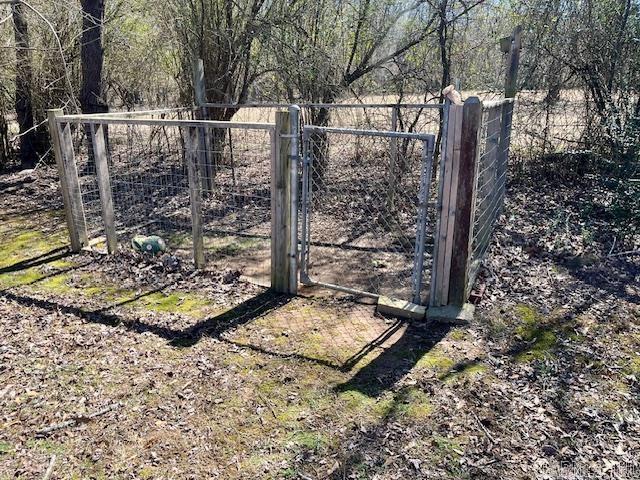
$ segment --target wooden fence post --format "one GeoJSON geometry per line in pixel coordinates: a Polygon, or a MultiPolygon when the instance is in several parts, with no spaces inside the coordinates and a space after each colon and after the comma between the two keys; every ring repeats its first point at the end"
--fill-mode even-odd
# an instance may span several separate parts
{"type": "Polygon", "coordinates": [[[187,127],[185,130],[185,141],[187,153],[187,165],[189,185],[191,213],[192,221],[192,231],[193,251],[195,267],[199,269],[203,268],[205,264],[203,231],[202,220],[202,200],[200,180],[199,143],[199,127],[187,127]]]}
{"type": "Polygon", "coordinates": [[[439,187],[437,225],[435,232],[434,258],[432,268],[429,306],[432,313],[432,307],[440,307],[448,305],[449,282],[453,243],[453,235],[456,212],[456,203],[463,107],[464,106],[448,103],[445,115],[445,133],[443,137],[443,145],[440,162],[440,174],[441,178],[439,187]]]}
{"type": "Polygon", "coordinates": [[[201,107],[206,103],[205,81],[204,64],[202,58],[198,58],[193,61],[193,76],[194,90],[195,100],[196,106],[201,107]]]}
{"type": "Polygon", "coordinates": [[[477,161],[482,110],[482,104],[477,97],[471,97],[465,101],[464,105],[450,110],[449,115],[450,120],[445,155],[449,169],[445,167],[444,188],[450,188],[450,192],[444,196],[449,204],[448,212],[443,204],[438,242],[444,242],[439,246],[438,259],[433,259],[437,270],[436,278],[441,277],[436,288],[435,297],[440,304],[430,305],[427,318],[453,323],[467,322],[472,319],[474,307],[467,303],[469,270],[473,230],[477,161]]]}
{"type": "MultiPolygon", "coordinates": [[[[500,190],[499,195],[504,197],[506,184],[506,177],[508,158],[511,140],[514,106],[514,102],[504,103],[502,109],[500,135],[500,142],[498,148],[498,168],[497,172],[498,186],[500,190]]],[[[503,52],[508,53],[507,66],[507,71],[505,81],[505,98],[515,98],[517,93],[517,82],[520,56],[522,27],[518,25],[511,36],[503,39],[503,52]]],[[[498,214],[502,213],[502,204],[501,202],[498,214]]]]}
{"type": "Polygon", "coordinates": [[[290,256],[292,250],[291,239],[293,238],[291,234],[292,224],[291,204],[292,198],[291,165],[291,134],[290,113],[284,111],[276,112],[275,130],[273,134],[273,142],[271,176],[271,288],[278,292],[291,294],[296,293],[296,287],[297,281],[291,273],[292,264],[290,256]]]}
{"type": "Polygon", "coordinates": [[[75,162],[73,140],[70,125],[66,124],[62,129],[56,121],[56,117],[63,115],[62,109],[48,110],[48,124],[61,185],[66,219],[70,237],[71,249],[74,253],[80,251],[88,242],[85,217],[76,165],[75,162]]]}
{"type": "Polygon", "coordinates": [[[456,204],[456,215],[453,242],[453,254],[451,263],[448,304],[462,307],[466,303],[468,296],[468,279],[472,237],[473,233],[475,192],[477,168],[477,161],[482,110],[482,104],[477,97],[471,97],[464,103],[462,125],[460,159],[456,204]]]}
{"type": "Polygon", "coordinates": [[[504,53],[508,53],[507,68],[505,82],[505,98],[515,98],[517,91],[517,80],[520,56],[522,27],[518,25],[514,30],[512,35],[501,40],[501,45],[504,53]]]}
{"type": "Polygon", "coordinates": [[[55,118],[64,114],[62,109],[52,109],[47,111],[48,119],[48,126],[60,182],[66,221],[69,234],[72,252],[78,252],[82,247],[73,217],[70,193],[64,164],[64,160],[62,156],[61,144],[59,130],[55,118]]]}
{"type": "Polygon", "coordinates": [[[112,194],[105,137],[105,127],[101,124],[96,125],[91,124],[91,138],[96,169],[97,178],[102,210],[102,215],[105,231],[108,252],[113,255],[117,250],[117,238],[115,224],[112,194]]]}
{"type": "MultiPolygon", "coordinates": [[[[199,143],[202,154],[202,158],[201,179],[203,192],[207,194],[213,191],[214,187],[215,168],[213,163],[216,152],[211,151],[214,144],[210,132],[208,128],[202,127],[199,133],[199,143]]],[[[204,64],[202,58],[198,58],[193,61],[193,81],[195,101],[196,103],[195,118],[199,120],[205,120],[209,119],[206,104],[206,90],[204,64]]],[[[218,141],[214,145],[218,145],[218,141]]]]}

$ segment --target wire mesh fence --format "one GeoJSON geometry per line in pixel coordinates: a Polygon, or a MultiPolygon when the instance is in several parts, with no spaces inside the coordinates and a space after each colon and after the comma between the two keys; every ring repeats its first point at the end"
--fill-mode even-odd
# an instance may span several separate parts
{"type": "Polygon", "coordinates": [[[304,282],[364,295],[382,295],[422,303],[421,297],[428,279],[430,249],[424,247],[433,245],[433,228],[425,228],[434,223],[435,209],[431,208],[435,197],[437,179],[432,176],[435,136],[316,127],[304,127],[304,170],[302,198],[301,267],[304,282]]]}
{"type": "Polygon", "coordinates": [[[571,90],[566,90],[552,96],[549,92],[537,91],[525,91],[519,93],[514,117],[512,155],[515,164],[530,164],[553,155],[578,153],[592,148],[589,133],[593,128],[594,117],[590,111],[587,100],[582,92],[571,90]]]}
{"type": "MultiPolygon", "coordinates": [[[[438,134],[309,125],[302,127],[302,155],[296,172],[296,127],[309,119],[280,115],[277,123],[193,120],[204,116],[202,109],[175,109],[91,116],[62,116],[57,121],[67,163],[71,164],[79,201],[71,211],[73,223],[82,226],[84,238],[105,238],[109,247],[110,227],[106,210],[111,208],[113,235],[122,244],[128,244],[135,235],[160,235],[173,254],[187,259],[193,255],[196,266],[213,265],[238,271],[267,285],[274,280],[274,265],[291,262],[294,283],[298,253],[301,282],[348,293],[353,296],[390,297],[425,305],[437,265],[440,272],[438,306],[444,303],[458,272],[464,272],[466,289],[470,289],[485,256],[504,201],[513,108],[512,101],[480,102],[477,98],[463,106],[455,105],[455,118],[450,118],[449,109],[428,109],[439,129],[439,116],[443,113],[446,145],[442,161],[434,161],[438,134]],[[276,213],[289,209],[292,215],[278,220],[292,234],[284,256],[275,261],[273,247],[287,237],[272,243],[276,213]],[[470,124],[466,111],[479,108],[477,143],[468,144],[470,124]],[[274,198],[274,179],[287,179],[296,195],[274,198]],[[463,249],[468,260],[461,270],[456,259],[463,249]],[[467,234],[469,249],[463,246],[467,234]],[[283,120],[290,126],[282,131],[283,120]],[[298,225],[295,212],[302,218],[298,225]]],[[[395,129],[400,128],[397,110],[393,115],[395,129]]],[[[246,112],[273,114],[257,107],[246,112]]]]}
{"type": "MultiPolygon", "coordinates": [[[[270,184],[273,125],[201,122],[185,119],[157,119],[155,114],[126,119],[118,115],[59,121],[62,137],[72,138],[72,149],[65,154],[71,158],[77,179],[81,208],[73,209],[73,223],[85,229],[88,239],[101,239],[108,234],[105,218],[105,191],[101,192],[99,168],[103,153],[109,185],[108,190],[116,234],[121,245],[130,242],[134,235],[158,235],[163,238],[172,252],[187,259],[194,247],[193,235],[194,215],[193,204],[194,186],[197,190],[204,254],[207,260],[229,267],[246,268],[247,274],[265,278],[269,274],[270,184]],[[189,166],[191,158],[198,174],[197,183],[190,177],[189,166]],[[95,149],[96,139],[102,137],[103,147],[95,149]],[[197,142],[191,141],[194,132],[197,142]]],[[[180,112],[178,117],[191,116],[191,112],[180,112]]]]}
{"type": "Polygon", "coordinates": [[[470,265],[469,270],[469,289],[473,285],[479,270],[482,261],[485,257],[491,240],[493,231],[503,208],[507,177],[507,168],[511,135],[511,122],[513,107],[512,103],[495,102],[488,104],[482,109],[475,180],[474,222],[472,231],[470,265]]]}

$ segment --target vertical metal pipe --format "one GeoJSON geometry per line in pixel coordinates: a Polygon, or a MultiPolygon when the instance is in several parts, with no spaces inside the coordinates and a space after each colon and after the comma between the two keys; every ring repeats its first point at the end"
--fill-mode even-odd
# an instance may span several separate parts
{"type": "Polygon", "coordinates": [[[424,264],[424,254],[426,230],[427,211],[429,199],[434,150],[434,138],[423,141],[423,146],[422,169],[420,179],[419,197],[415,246],[414,253],[413,288],[413,303],[418,304],[422,302],[421,298],[422,280],[424,264]]]}
{"type": "Polygon", "coordinates": [[[302,214],[301,237],[300,260],[300,281],[303,283],[308,283],[308,263],[309,237],[310,195],[310,171],[311,165],[309,141],[310,141],[309,129],[303,127],[303,163],[302,186],[302,214]]]}
{"type": "Polygon", "coordinates": [[[290,293],[297,293],[298,273],[298,174],[299,148],[300,134],[299,136],[300,120],[300,107],[296,105],[289,106],[290,134],[291,138],[290,147],[290,160],[291,210],[290,217],[291,221],[290,234],[290,250],[289,254],[290,268],[290,272],[289,287],[290,293]]]}

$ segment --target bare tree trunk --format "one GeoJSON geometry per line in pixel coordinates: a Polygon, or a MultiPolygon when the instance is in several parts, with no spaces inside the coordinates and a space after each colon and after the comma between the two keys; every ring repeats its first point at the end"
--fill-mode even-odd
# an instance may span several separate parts
{"type": "MultiPolygon", "coordinates": [[[[442,104],[444,102],[443,89],[451,83],[451,64],[450,51],[448,45],[449,40],[448,33],[447,13],[448,7],[448,0],[442,0],[439,6],[438,42],[442,72],[440,86],[439,103],[442,104]]],[[[439,125],[435,147],[434,156],[436,160],[439,158],[443,132],[444,120],[444,112],[441,108],[439,111],[439,125]]],[[[437,162],[433,161],[433,173],[434,178],[437,171],[437,162]]]]}
{"type": "Polygon", "coordinates": [[[15,43],[16,47],[15,109],[19,126],[20,156],[22,169],[33,168],[38,161],[37,148],[38,139],[34,127],[34,121],[31,86],[32,82],[32,62],[29,40],[28,25],[24,13],[24,8],[20,2],[12,5],[15,43]]]}
{"type": "Polygon", "coordinates": [[[83,113],[103,113],[109,111],[104,97],[102,77],[104,54],[102,43],[102,28],[104,17],[104,0],[81,0],[83,12],[83,28],[81,54],[82,85],[80,95],[80,101],[83,113]]]}

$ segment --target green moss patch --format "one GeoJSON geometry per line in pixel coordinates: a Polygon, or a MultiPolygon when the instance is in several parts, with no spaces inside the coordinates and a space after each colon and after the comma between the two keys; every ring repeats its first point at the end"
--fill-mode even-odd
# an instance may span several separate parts
{"type": "Polygon", "coordinates": [[[550,326],[544,325],[544,317],[534,309],[526,305],[519,305],[515,307],[515,313],[520,321],[520,325],[516,328],[515,332],[520,338],[524,342],[528,344],[525,348],[517,353],[516,360],[522,362],[530,362],[534,360],[541,360],[550,356],[557,342],[557,336],[550,326]]]}
{"type": "Polygon", "coordinates": [[[401,389],[398,393],[395,400],[394,414],[407,417],[411,419],[418,420],[426,418],[432,413],[433,409],[429,396],[426,393],[419,389],[414,387],[410,387],[401,389]]]}
{"type": "Polygon", "coordinates": [[[453,359],[446,356],[437,349],[432,349],[421,357],[416,364],[417,369],[425,369],[434,370],[440,373],[447,372],[453,367],[455,363],[453,359]]]}
{"type": "Polygon", "coordinates": [[[30,284],[42,279],[46,275],[34,268],[15,272],[11,272],[0,274],[0,288],[10,288],[30,284]]]}
{"type": "Polygon", "coordinates": [[[465,331],[466,330],[464,330],[460,328],[453,328],[449,334],[449,338],[452,340],[458,341],[465,340],[467,335],[465,331]]]}
{"type": "Polygon", "coordinates": [[[557,337],[555,333],[548,329],[539,328],[537,329],[527,331],[526,334],[520,334],[524,341],[531,342],[525,349],[516,355],[516,360],[522,362],[529,362],[535,360],[541,360],[548,357],[552,354],[552,350],[555,346],[557,342],[557,337]]]}
{"type": "Polygon", "coordinates": [[[267,241],[261,239],[240,237],[204,237],[204,247],[207,253],[216,257],[234,256],[257,247],[267,241]]]}
{"type": "Polygon", "coordinates": [[[626,369],[625,369],[628,374],[639,376],[640,376],[640,356],[634,356],[629,362],[626,369]]]}
{"type": "Polygon", "coordinates": [[[311,451],[316,452],[329,445],[328,438],[324,435],[308,431],[299,431],[292,435],[289,440],[292,446],[311,451]]]}
{"type": "Polygon", "coordinates": [[[182,292],[174,292],[170,293],[158,292],[144,296],[131,303],[131,306],[138,307],[161,313],[174,313],[197,316],[202,315],[211,304],[208,300],[190,293],[182,292]]]}
{"type": "Polygon", "coordinates": [[[471,379],[482,375],[486,373],[488,369],[487,366],[479,362],[471,362],[458,366],[460,367],[453,367],[451,370],[441,377],[442,380],[450,382],[465,379],[471,379]]]}
{"type": "MultiPolygon", "coordinates": [[[[66,245],[66,236],[60,233],[52,234],[46,234],[37,230],[29,230],[16,234],[8,234],[0,235],[0,268],[5,268],[15,264],[41,255],[66,245]]],[[[17,224],[14,229],[18,231],[22,229],[22,225],[17,224]]]]}
{"type": "Polygon", "coordinates": [[[379,398],[373,398],[357,390],[348,390],[338,394],[345,408],[348,412],[374,420],[378,420],[384,418],[390,414],[393,409],[393,399],[390,395],[386,395],[379,398]]]}
{"type": "Polygon", "coordinates": [[[13,453],[15,451],[14,447],[10,444],[9,443],[0,441],[0,455],[4,455],[13,453]]]}

